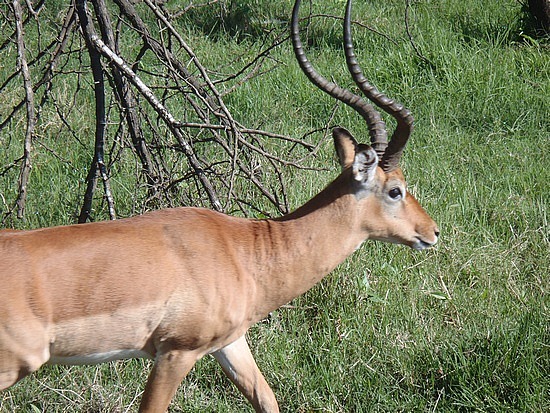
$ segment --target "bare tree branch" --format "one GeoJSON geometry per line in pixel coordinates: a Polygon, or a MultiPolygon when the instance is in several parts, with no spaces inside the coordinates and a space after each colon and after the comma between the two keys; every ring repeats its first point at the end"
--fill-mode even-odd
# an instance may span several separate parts
{"type": "MultiPolygon", "coordinates": [[[[133,147],[141,162],[143,170],[150,188],[152,189],[156,186],[160,179],[160,171],[156,170],[152,155],[146,141],[141,125],[140,119],[135,109],[139,106],[127,80],[116,64],[110,64],[114,80],[114,86],[117,92],[116,96],[122,107],[123,113],[127,123],[133,147]]],[[[113,27],[105,1],[106,0],[95,0],[93,3],[103,40],[111,50],[116,51],[117,49],[115,38],[112,28],[113,27]]]]}
{"type": "Polygon", "coordinates": [[[19,194],[16,202],[17,208],[17,218],[24,218],[25,205],[27,196],[29,178],[31,170],[31,158],[32,142],[36,121],[36,116],[34,104],[34,94],[29,70],[26,57],[23,30],[22,6],[18,0],[14,0],[12,4],[16,25],[16,32],[18,55],[18,67],[22,75],[25,91],[27,115],[27,124],[24,145],[24,150],[19,181],[19,194]]]}
{"type": "Polygon", "coordinates": [[[168,110],[162,104],[156,97],[149,87],[137,76],[125,62],[109,48],[105,44],[96,34],[90,34],[90,41],[95,49],[113,62],[137,88],[157,112],[166,123],[176,138],[183,149],[190,163],[205,189],[215,209],[222,210],[222,207],[215,190],[207,176],[205,174],[191,146],[186,140],[179,128],[180,124],[168,110]]]}
{"type": "Polygon", "coordinates": [[[86,11],[86,0],[77,0],[76,6],[81,28],[85,39],[90,57],[92,70],[94,81],[94,89],[96,108],[96,119],[94,155],[87,179],[88,183],[83,206],[79,218],[78,222],[81,223],[88,221],[91,217],[91,211],[93,195],[98,175],[102,178],[109,211],[110,220],[116,219],[114,201],[110,187],[109,179],[104,160],[104,152],[106,121],[105,108],[105,92],[103,76],[103,69],[101,65],[100,55],[93,45],[93,38],[97,37],[92,23],[88,18],[86,11]]]}
{"type": "MultiPolygon", "coordinates": [[[[229,57],[218,67],[206,67],[199,59],[188,39],[177,29],[176,14],[169,14],[170,6],[149,0],[135,2],[128,0],[88,0],[88,11],[85,0],[78,0],[65,7],[41,0],[35,4],[30,0],[11,0],[24,6],[20,19],[28,37],[21,30],[22,51],[27,48],[25,57],[30,89],[23,93],[16,89],[16,80],[23,74],[20,66],[2,77],[0,91],[11,97],[0,108],[0,132],[9,151],[8,156],[0,160],[0,192],[15,186],[15,172],[38,154],[46,161],[38,165],[62,169],[72,174],[73,186],[69,183],[64,194],[68,207],[83,221],[91,219],[96,188],[101,178],[104,191],[102,200],[110,217],[115,218],[115,199],[118,214],[124,215],[167,206],[193,205],[208,206],[219,210],[266,216],[289,211],[286,189],[287,168],[313,169],[308,160],[315,155],[321,143],[311,143],[309,131],[301,139],[262,130],[258,124],[244,125],[223,100],[252,78],[260,76],[282,64],[273,57],[273,51],[287,40],[287,33],[279,25],[264,33],[264,41],[257,44],[258,51],[244,50],[242,56],[229,57]],[[34,126],[21,127],[18,117],[30,103],[34,110],[34,126]],[[83,166],[81,160],[91,149],[94,155],[91,165],[83,166]],[[95,115],[89,104],[92,79],[95,96],[95,115]],[[83,180],[87,186],[83,200],[75,195],[83,180]],[[13,149],[20,144],[29,149],[21,155],[13,149]],[[95,140],[86,139],[95,126],[95,140]],[[125,191],[124,200],[119,203],[120,189],[125,191]]],[[[16,43],[17,31],[11,13],[0,35],[0,58],[4,61],[15,60],[15,53],[7,45],[16,43]]],[[[210,6],[220,0],[204,0],[186,9],[210,6]]],[[[20,193],[13,194],[13,212],[20,193]]],[[[11,218],[4,213],[2,224],[11,218]]],[[[97,218],[104,213],[98,209],[97,218]]]]}

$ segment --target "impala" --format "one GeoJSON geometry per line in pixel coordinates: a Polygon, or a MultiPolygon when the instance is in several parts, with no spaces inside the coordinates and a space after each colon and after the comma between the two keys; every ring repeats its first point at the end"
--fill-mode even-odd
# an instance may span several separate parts
{"type": "Polygon", "coordinates": [[[432,246],[438,239],[438,227],[408,191],[398,161],[412,129],[412,117],[408,111],[376,90],[363,76],[354,55],[350,30],[351,0],[347,4],[344,25],[345,54],[349,70],[358,87],[367,97],[397,120],[397,127],[390,141],[380,114],[362,98],[328,81],[316,72],[304,54],[298,27],[299,0],[293,10],[291,27],[293,46],[300,67],[316,86],[355,109],[367,121],[372,145],[360,144],[343,128],[333,129],[334,144],[342,170],[339,176],[315,197],[289,215],[276,219],[256,220],[228,216],[208,209],[178,208],[161,210],[128,219],[23,231],[0,231],[0,389],[5,389],[46,363],[89,364],[136,357],[152,358],[154,364],[142,396],[139,412],[165,412],[180,383],[198,359],[208,354],[213,355],[229,378],[252,404],[257,412],[279,412],[278,404],[272,391],[256,365],[245,338],[248,328],[274,310],[311,288],[369,238],[403,244],[419,250],[432,246]]]}

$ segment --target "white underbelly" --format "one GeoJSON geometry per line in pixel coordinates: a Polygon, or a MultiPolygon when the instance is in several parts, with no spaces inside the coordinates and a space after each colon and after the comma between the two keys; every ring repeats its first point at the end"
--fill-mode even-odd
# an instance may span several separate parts
{"type": "Polygon", "coordinates": [[[158,311],[151,311],[152,317],[141,308],[131,309],[132,308],[103,314],[88,315],[59,322],[52,326],[50,332],[49,355],[50,353],[49,364],[64,364],[71,365],[96,364],[116,360],[135,358],[154,358],[154,348],[148,348],[148,343],[159,323],[160,316],[158,311]]]}
{"type": "Polygon", "coordinates": [[[152,359],[151,355],[144,351],[132,349],[125,349],[121,350],[116,350],[100,353],[82,355],[68,356],[51,356],[47,363],[52,364],[79,365],[84,365],[97,364],[117,360],[136,358],[147,358],[152,359]]]}

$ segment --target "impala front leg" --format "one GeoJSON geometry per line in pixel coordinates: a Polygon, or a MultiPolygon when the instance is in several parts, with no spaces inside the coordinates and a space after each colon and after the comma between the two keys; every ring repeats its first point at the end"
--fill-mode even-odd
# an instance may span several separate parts
{"type": "Polygon", "coordinates": [[[236,341],[212,354],[220,364],[225,373],[230,379],[253,405],[256,412],[261,413],[279,413],[278,405],[274,394],[258,367],[255,361],[244,336],[242,336],[236,341]]]}
{"type": "Polygon", "coordinates": [[[175,393],[181,382],[196,362],[197,358],[194,353],[173,350],[157,355],[156,359],[143,394],[139,410],[140,413],[165,413],[175,393]]]}

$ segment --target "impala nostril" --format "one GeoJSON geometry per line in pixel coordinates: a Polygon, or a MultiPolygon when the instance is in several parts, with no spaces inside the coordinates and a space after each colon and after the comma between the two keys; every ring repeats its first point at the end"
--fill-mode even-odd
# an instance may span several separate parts
{"type": "Polygon", "coordinates": [[[439,237],[440,234],[439,230],[435,230],[434,232],[436,237],[439,237]]]}

